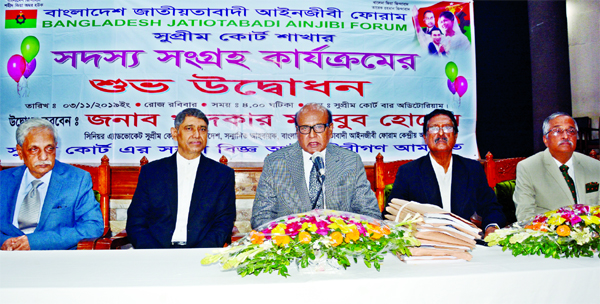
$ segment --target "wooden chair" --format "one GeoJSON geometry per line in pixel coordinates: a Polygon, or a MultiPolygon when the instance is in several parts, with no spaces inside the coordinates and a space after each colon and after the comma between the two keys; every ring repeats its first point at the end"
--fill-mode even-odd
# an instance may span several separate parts
{"type": "Polygon", "coordinates": [[[516,179],[516,167],[519,162],[525,159],[525,157],[521,157],[502,159],[498,159],[494,160],[491,152],[486,153],[486,160],[484,164],[484,170],[490,187],[493,188],[497,185],[495,184],[505,181],[512,180],[516,179]]]}
{"type": "Polygon", "coordinates": [[[578,129],[577,150],[584,154],[588,153],[588,147],[590,143],[592,134],[592,130],[591,119],[590,117],[576,117],[573,119],[577,122],[578,129]]]}
{"type": "Polygon", "coordinates": [[[96,191],[100,194],[100,207],[103,217],[104,230],[101,237],[96,239],[85,239],[79,242],[77,248],[80,249],[93,249],[96,241],[101,238],[106,237],[111,235],[110,224],[110,170],[109,159],[105,154],[101,160],[101,164],[97,167],[85,165],[74,164],[72,165],[90,173],[93,185],[92,189],[96,191]]]}
{"type": "MultiPolygon", "coordinates": [[[[236,199],[254,199],[258,180],[255,176],[263,171],[261,167],[243,167],[241,168],[234,168],[236,177],[236,199]],[[251,187],[245,187],[251,184],[251,187]]],[[[241,233],[238,228],[239,227],[234,226],[232,230],[231,237],[231,242],[235,242],[244,237],[247,233],[241,233]]],[[[228,160],[226,156],[222,155],[219,160],[220,163],[229,166],[228,160]]],[[[229,246],[226,243],[224,247],[229,246]]],[[[241,219],[236,218],[237,221],[241,219]]]]}
{"type": "Polygon", "coordinates": [[[383,160],[383,156],[380,152],[376,157],[375,168],[375,192],[379,207],[382,212],[386,205],[384,191],[386,185],[394,183],[397,172],[399,167],[413,160],[399,160],[386,163],[383,160]]]}
{"type": "MultiPolygon", "coordinates": [[[[81,240],[77,246],[77,250],[93,250],[114,249],[118,249],[130,243],[127,237],[126,231],[123,231],[113,237],[110,228],[110,198],[112,186],[111,183],[111,170],[108,157],[105,155],[102,159],[100,167],[96,167],[77,165],[73,165],[91,173],[94,185],[93,189],[100,192],[101,199],[100,201],[104,224],[104,230],[103,235],[98,238],[90,238],[81,240]]],[[[140,165],[129,179],[134,180],[137,185],[137,178],[141,169],[141,166],[148,163],[148,159],[144,156],[140,161],[140,165]]]]}
{"type": "Polygon", "coordinates": [[[599,120],[598,128],[590,128],[590,140],[587,147],[589,148],[590,152],[595,150],[600,149],[600,117],[599,120]],[[592,139],[593,137],[593,133],[597,133],[598,134],[598,138],[594,139],[592,139]]]}
{"type": "Polygon", "coordinates": [[[519,162],[525,159],[525,157],[510,158],[504,159],[498,159],[494,160],[491,152],[486,153],[486,159],[484,165],[484,171],[485,171],[489,186],[494,189],[499,203],[502,205],[503,211],[507,220],[507,224],[511,224],[516,221],[516,216],[515,214],[516,210],[514,202],[512,199],[512,195],[514,192],[514,183],[509,183],[498,188],[498,184],[504,182],[514,180],[516,179],[516,167],[519,162]]]}

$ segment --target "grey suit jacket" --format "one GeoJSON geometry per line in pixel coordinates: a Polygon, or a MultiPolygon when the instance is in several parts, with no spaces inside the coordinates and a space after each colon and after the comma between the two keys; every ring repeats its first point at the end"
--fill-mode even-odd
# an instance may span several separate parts
{"type": "MultiPolygon", "coordinates": [[[[547,149],[520,162],[517,166],[516,187],[513,195],[513,199],[516,205],[516,212],[517,220],[521,221],[538,214],[557,209],[564,206],[573,204],[573,198],[565,180],[548,149],[547,149]]],[[[600,182],[600,161],[574,151],[572,158],[575,172],[575,185],[578,198],[578,203],[589,205],[600,205],[600,193],[598,190],[586,193],[586,184],[593,182],[600,182]],[[584,201],[579,201],[579,198],[584,198],[584,201]]]]}
{"type": "MultiPolygon", "coordinates": [[[[312,208],[305,179],[301,146],[297,142],[273,153],[266,157],[257,190],[253,206],[251,223],[254,228],[282,216],[310,211],[312,208]]],[[[327,209],[352,212],[367,215],[379,219],[381,218],[376,198],[366,177],[366,173],[360,157],[357,153],[328,143],[325,157],[326,177],[324,184],[325,192],[325,204],[327,209]]]]}

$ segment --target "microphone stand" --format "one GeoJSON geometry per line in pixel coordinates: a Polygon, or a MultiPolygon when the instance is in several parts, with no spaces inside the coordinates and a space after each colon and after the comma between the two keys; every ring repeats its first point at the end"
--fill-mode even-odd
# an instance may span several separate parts
{"type": "Polygon", "coordinates": [[[323,193],[323,209],[327,209],[326,202],[325,186],[324,181],[325,183],[325,175],[322,175],[319,173],[320,178],[321,182],[321,189],[319,194],[323,193]]]}
{"type": "Polygon", "coordinates": [[[320,174],[321,173],[316,173],[318,174],[317,179],[321,186],[313,204],[312,210],[313,209],[315,209],[317,207],[318,201],[321,195],[322,194],[323,194],[324,202],[323,209],[326,209],[325,205],[325,201],[324,184],[325,176],[320,174]]]}

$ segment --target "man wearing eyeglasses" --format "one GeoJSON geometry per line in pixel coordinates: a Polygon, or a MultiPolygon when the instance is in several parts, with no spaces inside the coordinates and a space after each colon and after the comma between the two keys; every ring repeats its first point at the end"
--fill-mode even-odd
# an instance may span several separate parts
{"type": "Polygon", "coordinates": [[[333,133],[333,128],[331,112],[324,107],[318,104],[311,103],[306,105],[296,113],[295,120],[296,132],[298,141],[271,154],[265,158],[262,174],[259,181],[253,206],[251,223],[254,228],[282,216],[309,211],[313,209],[328,209],[358,213],[374,217],[379,219],[381,216],[375,196],[366,177],[365,169],[360,157],[357,153],[328,143],[333,133]],[[323,155],[324,170],[319,170],[312,159],[314,155],[323,155]]]}
{"type": "Polygon", "coordinates": [[[436,109],[424,117],[423,132],[424,139],[431,153],[399,167],[389,199],[396,198],[411,201],[436,205],[461,217],[468,220],[475,212],[482,217],[482,225],[485,229],[485,236],[506,223],[506,219],[493,191],[488,185],[483,168],[479,162],[452,154],[458,131],[457,123],[454,114],[447,110],[436,109]]]}
{"type": "Polygon", "coordinates": [[[595,205],[600,205],[600,197],[598,189],[598,182],[600,182],[600,162],[592,158],[575,151],[577,139],[578,127],[575,121],[566,113],[558,112],[546,118],[543,123],[543,141],[547,149],[532,156],[520,162],[517,166],[517,173],[516,186],[513,198],[516,205],[516,214],[519,221],[527,219],[532,216],[568,205],[576,204],[595,205]]]}

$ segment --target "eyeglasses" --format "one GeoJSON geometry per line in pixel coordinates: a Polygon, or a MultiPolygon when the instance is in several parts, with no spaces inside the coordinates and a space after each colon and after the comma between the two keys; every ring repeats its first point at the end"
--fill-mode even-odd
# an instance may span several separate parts
{"type": "MultiPolygon", "coordinates": [[[[439,126],[432,126],[427,129],[429,133],[434,134],[438,133],[440,130],[440,128],[439,126]]],[[[443,126],[441,129],[442,129],[444,133],[453,133],[454,129],[454,127],[452,126],[443,126]]]]}
{"type": "Polygon", "coordinates": [[[568,136],[573,136],[577,135],[578,131],[575,128],[571,127],[567,129],[562,129],[557,127],[552,129],[546,134],[551,134],[555,136],[558,136],[563,134],[565,131],[568,136]]]}
{"type": "Polygon", "coordinates": [[[331,123],[327,123],[325,124],[317,124],[313,126],[310,126],[306,125],[296,127],[301,134],[310,134],[312,129],[316,133],[323,133],[325,130],[330,124],[331,123]]]}

